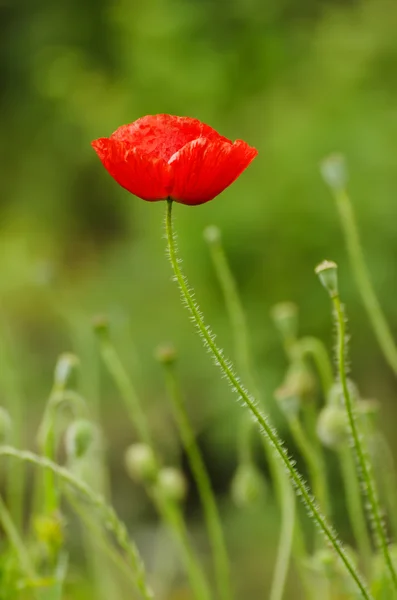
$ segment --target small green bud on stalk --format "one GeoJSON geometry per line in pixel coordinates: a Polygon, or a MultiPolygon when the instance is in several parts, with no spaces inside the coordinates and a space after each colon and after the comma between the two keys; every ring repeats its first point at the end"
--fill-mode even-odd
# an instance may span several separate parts
{"type": "Polygon", "coordinates": [[[231,484],[231,492],[232,498],[236,505],[241,508],[245,508],[254,505],[265,498],[267,491],[266,483],[260,471],[256,468],[254,464],[246,463],[239,466],[236,471],[231,484]]]}
{"type": "Polygon", "coordinates": [[[79,365],[79,361],[78,357],[71,353],[65,353],[60,355],[56,364],[54,374],[54,383],[55,387],[64,388],[68,384],[73,373],[79,365]]]}
{"type": "Polygon", "coordinates": [[[315,268],[315,272],[319,278],[320,281],[324,287],[328,292],[331,298],[335,298],[339,295],[338,286],[338,275],[337,270],[338,268],[336,262],[326,260],[321,263],[315,268]]]}
{"type": "Polygon", "coordinates": [[[345,410],[341,406],[333,405],[326,405],[320,412],[317,422],[317,435],[323,445],[331,449],[337,449],[347,442],[348,438],[348,423],[345,410]]]}
{"type": "Polygon", "coordinates": [[[322,176],[326,184],[334,191],[340,191],[346,187],[348,176],[345,159],[343,155],[335,153],[330,155],[321,162],[320,169],[322,176]]]}
{"type": "Polygon", "coordinates": [[[87,454],[99,437],[98,431],[94,424],[85,419],[78,419],[69,426],[66,432],[65,441],[66,453],[69,458],[74,459],[81,459],[87,454]]]}
{"type": "Polygon", "coordinates": [[[204,240],[210,245],[215,244],[219,244],[221,240],[221,233],[220,229],[216,226],[214,225],[210,225],[205,228],[203,232],[204,240]]]}
{"type": "Polygon", "coordinates": [[[158,474],[157,484],[159,492],[167,499],[176,502],[181,502],[185,500],[187,493],[187,482],[182,472],[178,469],[174,467],[163,467],[158,474]]]}
{"type": "Polygon", "coordinates": [[[163,365],[167,366],[171,365],[175,363],[177,359],[177,353],[175,347],[170,343],[166,343],[168,344],[163,344],[157,347],[155,351],[155,358],[163,365]]]}
{"type": "Polygon", "coordinates": [[[296,417],[300,411],[301,403],[301,398],[295,389],[287,385],[283,385],[275,390],[275,397],[278,402],[280,407],[284,413],[288,417],[296,417]]]}
{"type": "Polygon", "coordinates": [[[295,339],[298,332],[298,309],[297,305],[291,302],[282,302],[273,306],[271,310],[271,316],[275,324],[283,339],[295,339]]]}
{"type": "Polygon", "coordinates": [[[11,438],[12,432],[12,421],[9,412],[5,408],[0,406],[0,444],[5,444],[9,443],[11,438]]]}
{"type": "Polygon", "coordinates": [[[136,482],[151,482],[156,479],[158,470],[155,456],[153,451],[147,444],[137,443],[128,447],[125,453],[125,464],[128,475],[136,482]]]}

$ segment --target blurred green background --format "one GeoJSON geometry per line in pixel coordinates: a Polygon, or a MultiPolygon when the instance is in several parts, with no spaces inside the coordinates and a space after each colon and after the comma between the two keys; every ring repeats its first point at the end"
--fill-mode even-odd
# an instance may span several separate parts
{"type": "MultiPolygon", "coordinates": [[[[135,439],[113,385],[102,368],[90,326],[94,314],[108,314],[114,340],[139,389],[163,455],[172,457],[177,442],[164,387],[161,369],[152,356],[156,345],[169,340],[178,347],[180,375],[190,414],[206,456],[225,520],[240,598],[261,598],[269,583],[277,536],[274,505],[256,513],[240,513],[229,501],[229,483],[236,465],[236,430],[242,412],[204,352],[182,308],[165,256],[163,233],[164,203],[145,204],[117,186],[99,162],[89,143],[144,115],[161,112],[198,117],[231,139],[241,138],[259,149],[259,155],[243,176],[217,199],[199,207],[175,206],[176,226],[185,267],[201,306],[228,355],[232,354],[232,341],[222,298],[202,234],[205,225],[218,224],[247,312],[257,375],[275,421],[286,436],[284,419],[272,405],[272,394],[283,378],[286,361],[269,313],[273,303],[291,299],[300,306],[300,332],[320,336],[331,349],[334,341],[329,301],[312,271],[324,257],[339,262],[341,286],[350,318],[352,373],[365,397],[376,397],[382,402],[382,419],[389,435],[394,430],[396,382],[383,359],[366,318],[351,274],[333,200],[319,176],[318,162],[331,151],[343,151],[350,169],[350,188],[373,281],[396,335],[397,319],[395,260],[397,251],[397,4],[392,0],[342,1],[282,0],[0,0],[0,111],[1,117],[0,294],[3,366],[0,371],[0,403],[7,405],[16,385],[25,399],[25,444],[31,447],[50,387],[56,356],[67,349],[81,358],[80,387],[103,424],[116,506],[133,531],[147,530],[156,520],[141,490],[124,475],[123,451],[135,439]]],[[[199,507],[193,488],[188,503],[188,518],[201,536],[199,507]]]]}

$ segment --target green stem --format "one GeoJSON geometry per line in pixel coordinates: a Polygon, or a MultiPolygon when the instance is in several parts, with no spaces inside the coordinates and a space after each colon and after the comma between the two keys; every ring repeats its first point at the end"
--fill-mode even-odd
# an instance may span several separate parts
{"type": "Polygon", "coordinates": [[[232,597],[230,582],[230,567],[219,513],[209,476],[199,448],[195,438],[177,380],[174,364],[165,364],[166,381],[173,407],[174,414],[180,434],[197,486],[203,508],[214,559],[214,568],[218,589],[219,597],[227,600],[232,597]]]}
{"type": "Polygon", "coordinates": [[[298,417],[290,417],[288,420],[292,435],[308,467],[312,484],[314,494],[318,501],[321,509],[325,515],[329,515],[329,503],[325,473],[322,462],[319,458],[315,450],[312,446],[304,430],[298,417]]]}
{"type": "Polygon", "coordinates": [[[334,382],[334,379],[332,367],[327,350],[323,343],[317,338],[308,336],[300,339],[297,344],[302,357],[309,355],[311,356],[316,366],[321,382],[325,397],[327,401],[328,394],[334,382]]]}
{"type": "Polygon", "coordinates": [[[386,438],[381,432],[374,432],[374,438],[375,451],[378,455],[378,467],[383,488],[384,495],[388,506],[388,510],[391,528],[395,537],[397,536],[397,495],[395,474],[396,472],[394,458],[386,438]]]}
{"type": "Polygon", "coordinates": [[[373,287],[365,261],[353,208],[349,197],[347,193],[343,188],[335,192],[336,201],[344,233],[350,260],[362,300],[365,307],[379,344],[386,360],[396,375],[397,373],[397,347],[392,335],[388,324],[373,287]]]}
{"type": "Polygon", "coordinates": [[[346,351],[345,344],[346,337],[345,322],[345,317],[339,296],[336,295],[332,297],[336,318],[338,337],[338,366],[340,379],[343,391],[345,406],[346,410],[359,472],[361,476],[363,485],[363,489],[368,501],[369,514],[376,538],[377,543],[381,550],[394,587],[397,588],[397,575],[390,555],[385,528],[382,516],[382,512],[372,471],[372,467],[360,435],[355,412],[348,384],[345,366],[346,351]]]}
{"type": "Polygon", "coordinates": [[[284,465],[297,492],[305,506],[310,517],[316,522],[326,538],[339,556],[361,594],[367,600],[371,600],[371,595],[352,561],[343,549],[342,545],[332,527],[320,511],[315,500],[310,493],[300,474],[294,467],[278,434],[269,422],[268,418],[263,415],[258,408],[255,399],[247,392],[234,372],[230,362],[225,357],[214,341],[214,336],[205,324],[188,283],[180,268],[172,225],[172,203],[170,199],[167,203],[166,224],[166,231],[170,261],[181,293],[182,299],[191,314],[192,319],[212,357],[243,403],[257,422],[262,432],[274,448],[276,454],[284,465]]]}
{"type": "Polygon", "coordinates": [[[371,564],[372,552],[371,543],[361,499],[360,487],[354,460],[351,449],[346,444],[338,451],[346,496],[347,508],[354,535],[360,555],[363,561],[364,570],[368,575],[371,564]]]}
{"type": "Polygon", "coordinates": [[[136,585],[145,600],[152,600],[153,596],[152,592],[147,582],[145,570],[137,548],[134,543],[130,540],[128,532],[125,526],[119,519],[112,506],[108,505],[100,495],[96,493],[82,481],[75,477],[71,472],[48,459],[40,456],[28,451],[21,451],[11,447],[3,446],[0,449],[0,455],[14,458],[20,461],[30,463],[52,473],[56,477],[68,484],[75,490],[81,494],[91,505],[97,509],[103,518],[103,522],[106,527],[115,537],[120,547],[126,554],[129,564],[134,576],[136,585]]]}
{"type": "Polygon", "coordinates": [[[1,496],[0,497],[0,523],[6,535],[18,558],[20,565],[26,576],[31,582],[37,579],[35,571],[28,552],[21,538],[9,512],[1,496]]]}
{"type": "Polygon", "coordinates": [[[119,391],[121,397],[124,403],[132,424],[136,429],[139,436],[142,441],[152,447],[152,438],[148,427],[146,418],[141,406],[140,400],[138,394],[133,385],[131,380],[111,341],[107,337],[100,339],[100,347],[102,358],[119,391]]]}

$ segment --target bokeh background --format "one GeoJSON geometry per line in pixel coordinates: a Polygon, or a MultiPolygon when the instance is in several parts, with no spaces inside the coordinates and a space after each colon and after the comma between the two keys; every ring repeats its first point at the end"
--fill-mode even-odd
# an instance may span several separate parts
{"type": "MultiPolygon", "coordinates": [[[[1,117],[0,288],[2,366],[0,370],[1,403],[7,405],[14,392],[24,397],[25,445],[31,446],[51,385],[55,360],[62,351],[74,351],[81,359],[79,385],[103,427],[116,507],[144,545],[156,529],[156,518],[143,493],[124,473],[123,451],[135,438],[115,389],[101,365],[90,321],[98,312],[110,318],[113,339],[140,392],[163,455],[171,457],[178,443],[166,396],[161,369],[153,357],[155,347],[166,340],[174,343],[179,352],[179,371],[188,407],[222,508],[240,598],[258,598],[267,592],[277,541],[276,510],[270,497],[264,510],[241,512],[230,502],[229,485],[236,466],[236,432],[242,412],[204,352],[181,305],[164,253],[163,224],[164,203],[143,203],[117,186],[101,166],[89,142],[142,115],[161,112],[198,117],[230,138],[242,138],[258,148],[260,154],[243,176],[217,199],[199,207],[174,207],[183,262],[203,309],[228,354],[232,354],[232,340],[223,301],[202,233],[205,225],[218,224],[247,312],[257,377],[275,422],[288,440],[286,426],[272,399],[287,366],[269,311],[274,303],[290,299],[300,306],[300,332],[320,336],[331,349],[334,342],[329,302],[312,271],[324,257],[339,262],[341,285],[349,316],[353,376],[365,396],[380,399],[385,432],[393,437],[396,386],[367,321],[350,270],[333,200],[321,179],[318,166],[324,155],[341,150],[348,159],[352,196],[373,281],[394,331],[397,335],[396,271],[397,235],[397,6],[393,0],[150,0],[0,0],[0,113],[1,117]]],[[[200,509],[193,486],[186,508],[193,532],[202,536],[200,509]]],[[[78,575],[72,597],[76,599],[85,576],[78,575]]],[[[86,589],[84,597],[100,598],[95,586],[86,589]]],[[[291,582],[290,598],[297,597],[291,582]]]]}

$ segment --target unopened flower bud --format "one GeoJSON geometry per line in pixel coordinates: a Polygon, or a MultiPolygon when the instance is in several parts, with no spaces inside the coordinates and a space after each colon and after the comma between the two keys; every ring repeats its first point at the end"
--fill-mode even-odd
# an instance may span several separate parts
{"type": "Polygon", "coordinates": [[[152,449],[147,444],[137,443],[128,447],[125,453],[125,464],[128,475],[135,481],[140,482],[152,481],[156,478],[157,472],[157,466],[155,456],[152,449]]]}
{"type": "Polygon", "coordinates": [[[337,449],[343,445],[348,439],[348,426],[346,413],[342,407],[335,405],[327,405],[320,412],[317,423],[317,433],[318,437],[324,446],[333,449],[337,449]]]}
{"type": "Polygon", "coordinates": [[[163,496],[169,500],[177,502],[181,502],[186,498],[187,492],[187,482],[182,472],[178,469],[174,467],[163,467],[158,474],[157,484],[160,492],[163,496]]]}
{"type": "Polygon", "coordinates": [[[12,429],[12,421],[9,412],[5,408],[0,406],[0,444],[5,444],[9,442],[11,437],[12,429]]]}
{"type": "Polygon", "coordinates": [[[65,440],[66,453],[69,458],[78,459],[84,457],[98,439],[98,431],[94,424],[85,419],[78,419],[71,424],[66,431],[65,440]]]}
{"type": "Polygon", "coordinates": [[[315,268],[315,272],[319,278],[321,283],[328,292],[331,298],[334,298],[338,296],[338,275],[337,270],[338,268],[336,262],[326,260],[321,263],[315,268]]]}
{"type": "Polygon", "coordinates": [[[60,355],[56,364],[54,374],[54,386],[63,388],[68,384],[71,377],[73,373],[79,365],[79,361],[78,357],[71,353],[65,353],[60,355]]]}
{"type": "Polygon", "coordinates": [[[298,306],[291,302],[282,302],[273,306],[271,310],[271,315],[275,324],[283,339],[292,339],[297,336],[298,324],[298,306]]]}
{"type": "Polygon", "coordinates": [[[170,343],[166,344],[163,344],[157,347],[155,351],[155,357],[158,361],[164,365],[170,365],[174,364],[177,358],[177,353],[175,347],[170,343]]]}
{"type": "Polygon", "coordinates": [[[283,385],[275,390],[275,397],[281,409],[287,417],[295,417],[299,412],[301,404],[301,398],[297,391],[287,385],[283,385]]]}
{"type": "Polygon", "coordinates": [[[238,507],[244,508],[253,505],[259,501],[264,499],[266,495],[267,489],[265,481],[260,471],[252,464],[242,464],[237,468],[231,484],[231,491],[232,499],[238,507]]]}
{"type": "Polygon", "coordinates": [[[332,154],[323,160],[320,165],[321,174],[325,182],[334,190],[338,191],[346,187],[347,181],[347,171],[345,159],[342,154],[332,154]]]}
{"type": "Polygon", "coordinates": [[[93,329],[97,336],[101,339],[108,339],[109,335],[109,321],[106,315],[98,315],[93,318],[92,323],[93,329]]]}
{"type": "Polygon", "coordinates": [[[203,232],[203,235],[206,242],[211,245],[212,244],[218,244],[221,240],[221,233],[220,229],[216,226],[214,225],[210,225],[205,228],[203,232]]]}

